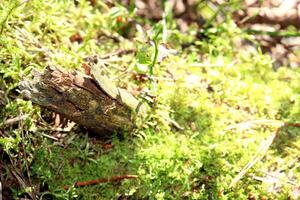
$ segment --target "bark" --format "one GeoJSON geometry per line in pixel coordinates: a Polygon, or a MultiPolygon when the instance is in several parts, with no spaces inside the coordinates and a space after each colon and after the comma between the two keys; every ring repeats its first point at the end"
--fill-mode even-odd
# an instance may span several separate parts
{"type": "Polygon", "coordinates": [[[53,67],[47,67],[43,73],[36,71],[32,73],[34,77],[32,80],[28,79],[21,82],[20,86],[22,93],[26,99],[30,100],[34,103],[53,111],[77,123],[98,134],[106,136],[116,131],[133,129],[134,125],[132,118],[132,112],[134,111],[140,114],[144,108],[131,94],[124,90],[118,88],[107,78],[102,76],[100,70],[96,68],[91,69],[91,76],[85,75],[77,71],[69,72],[53,67]]]}

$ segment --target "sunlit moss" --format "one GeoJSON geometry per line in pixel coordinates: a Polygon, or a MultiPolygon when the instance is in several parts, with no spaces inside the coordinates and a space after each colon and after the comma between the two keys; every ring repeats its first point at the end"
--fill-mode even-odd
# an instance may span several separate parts
{"type": "MultiPolygon", "coordinates": [[[[236,45],[237,40],[251,37],[244,33],[229,19],[206,30],[203,38],[196,38],[197,32],[193,24],[185,34],[178,31],[172,18],[167,19],[168,36],[167,38],[168,48],[174,48],[174,52],[160,62],[155,63],[153,76],[154,82],[133,80],[135,73],[147,73],[149,63],[152,63],[153,47],[150,42],[148,33],[137,33],[133,39],[125,39],[116,20],[116,15],[145,22],[120,4],[110,8],[100,1],[95,8],[87,1],[78,1],[78,6],[72,1],[33,1],[4,1],[0,2],[0,89],[4,91],[9,103],[1,112],[1,122],[26,113],[25,124],[19,124],[4,131],[8,136],[0,139],[1,148],[13,159],[21,160],[22,170],[26,172],[24,159],[18,152],[20,145],[25,145],[30,166],[30,175],[34,182],[49,190],[40,192],[44,197],[62,199],[80,198],[85,199],[115,199],[119,198],[148,199],[247,199],[251,193],[256,199],[265,196],[272,198],[284,198],[289,196],[294,188],[289,184],[283,184],[279,191],[268,192],[273,188],[266,183],[253,179],[253,175],[264,177],[263,171],[270,173],[280,169],[285,176],[282,183],[289,178],[299,182],[300,175],[298,163],[299,145],[298,130],[294,128],[282,130],[267,153],[237,184],[235,188],[229,188],[231,181],[251,159],[255,154],[261,142],[274,132],[274,128],[265,126],[246,129],[227,129],[240,122],[261,119],[279,120],[297,122],[300,115],[300,98],[298,94],[300,85],[299,69],[280,68],[273,71],[271,58],[256,48],[249,52],[236,45]],[[132,90],[143,90],[138,98],[149,103],[153,109],[149,116],[133,133],[126,133],[125,138],[115,136],[109,141],[96,141],[86,136],[84,130],[78,133],[77,129],[68,134],[64,144],[44,138],[43,134],[52,134],[45,130],[37,129],[41,120],[39,110],[28,102],[10,98],[18,93],[18,82],[29,75],[31,68],[42,70],[46,65],[54,65],[65,68],[82,70],[81,65],[96,54],[99,58],[99,65],[119,86],[132,90]],[[72,185],[77,181],[83,181],[123,174],[137,174],[140,178],[119,183],[109,183],[72,189],[67,192],[62,188],[66,185],[72,185]],[[121,56],[115,55],[103,60],[101,57],[115,52],[120,49],[132,49],[139,52],[121,56]],[[145,70],[137,69],[143,57],[145,70]],[[77,34],[80,39],[72,41],[71,37],[77,34]],[[192,43],[189,47],[181,48],[185,43],[192,43]],[[106,150],[103,145],[107,143],[112,146],[106,150]],[[147,58],[142,56],[144,50],[147,58]],[[151,99],[152,94],[157,95],[151,99]]],[[[14,194],[16,198],[23,192],[16,189],[14,194]]]]}

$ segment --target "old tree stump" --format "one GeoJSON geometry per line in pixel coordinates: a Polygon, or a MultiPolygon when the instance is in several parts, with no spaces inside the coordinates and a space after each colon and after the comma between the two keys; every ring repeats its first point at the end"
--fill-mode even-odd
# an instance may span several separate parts
{"type": "Polygon", "coordinates": [[[30,100],[34,103],[53,111],[71,120],[100,135],[106,135],[115,131],[124,130],[129,130],[134,127],[133,118],[133,111],[137,115],[143,115],[146,111],[146,106],[139,103],[139,101],[124,89],[117,88],[109,79],[101,75],[101,71],[94,66],[91,66],[90,76],[89,76],[77,71],[68,72],[54,67],[47,67],[43,73],[33,70],[32,72],[34,79],[26,79],[21,82],[20,87],[22,93],[26,99],[30,100]]]}

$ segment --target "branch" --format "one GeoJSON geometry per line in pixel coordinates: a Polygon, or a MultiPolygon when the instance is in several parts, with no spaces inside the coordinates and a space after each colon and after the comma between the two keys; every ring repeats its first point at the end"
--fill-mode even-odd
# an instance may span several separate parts
{"type": "MultiPolygon", "coordinates": [[[[110,182],[116,182],[121,181],[125,179],[135,179],[139,177],[136,175],[124,175],[122,176],[115,176],[108,178],[102,178],[86,181],[81,182],[77,181],[74,185],[74,187],[80,187],[85,186],[98,184],[110,182]]],[[[71,187],[69,186],[64,186],[64,189],[67,190],[71,187]]]]}
{"type": "Polygon", "coordinates": [[[25,98],[30,100],[34,103],[53,111],[71,120],[100,135],[107,135],[116,131],[132,129],[134,126],[131,114],[133,109],[137,110],[139,102],[131,95],[126,91],[118,88],[108,79],[101,76],[97,69],[92,69],[92,74],[97,78],[101,77],[103,79],[94,79],[79,72],[80,71],[67,72],[55,67],[47,67],[43,73],[36,71],[32,71],[34,77],[33,80],[26,79],[20,83],[20,88],[25,98]]]}

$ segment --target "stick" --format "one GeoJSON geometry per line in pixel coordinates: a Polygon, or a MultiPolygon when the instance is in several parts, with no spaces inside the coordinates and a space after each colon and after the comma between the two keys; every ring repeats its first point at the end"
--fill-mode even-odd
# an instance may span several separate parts
{"type": "Polygon", "coordinates": [[[289,127],[300,127],[300,123],[285,123],[284,126],[289,127]]]}
{"type": "Polygon", "coordinates": [[[251,29],[245,29],[244,31],[247,33],[251,34],[260,35],[268,35],[272,37],[272,36],[275,37],[275,36],[278,37],[299,37],[300,35],[300,33],[298,32],[279,31],[266,31],[251,29]]]}
{"type": "Polygon", "coordinates": [[[276,120],[260,119],[256,120],[251,120],[243,122],[233,125],[229,126],[226,128],[224,129],[227,131],[234,129],[238,129],[243,130],[253,127],[255,125],[261,125],[278,126],[284,126],[285,124],[286,123],[276,120]]]}
{"type": "MultiPolygon", "coordinates": [[[[80,181],[75,182],[74,187],[79,187],[91,185],[97,184],[110,182],[114,182],[121,181],[125,179],[135,179],[139,177],[136,175],[124,175],[122,176],[115,176],[108,178],[101,178],[87,181],[79,182],[80,181]]],[[[67,190],[71,187],[69,186],[64,186],[64,189],[67,190]]]]}
{"type": "Polygon", "coordinates": [[[230,188],[234,186],[249,170],[252,167],[263,157],[269,148],[273,141],[279,131],[280,128],[278,128],[275,133],[270,136],[267,140],[262,142],[257,150],[256,154],[252,157],[251,161],[248,162],[235,178],[234,178],[229,186],[230,188]]]}
{"type": "Polygon", "coordinates": [[[3,126],[13,125],[14,124],[27,118],[29,116],[27,115],[22,115],[20,116],[6,120],[3,124],[3,126]]]}
{"type": "Polygon", "coordinates": [[[130,130],[134,128],[134,121],[132,117],[132,111],[139,113],[136,108],[140,101],[134,97],[125,90],[115,86],[111,80],[101,75],[101,70],[94,67],[91,73],[93,76],[100,77],[100,79],[95,80],[90,77],[85,75],[78,71],[64,71],[55,67],[47,66],[43,73],[33,70],[34,79],[24,79],[20,84],[20,88],[24,98],[57,113],[95,133],[104,136],[109,136],[116,131],[123,130],[130,130]]]}
{"type": "Polygon", "coordinates": [[[101,59],[105,59],[109,58],[113,56],[121,56],[127,54],[135,53],[136,50],[134,49],[121,49],[119,50],[118,50],[115,52],[103,55],[102,57],[101,55],[101,59]]]}
{"type": "Polygon", "coordinates": [[[57,138],[44,133],[40,133],[45,137],[46,137],[55,141],[56,141],[60,140],[57,138]]]}
{"type": "MultiPolygon", "coordinates": [[[[251,122],[260,122],[255,124],[266,125],[276,125],[277,122],[277,126],[278,125],[282,124],[276,129],[275,133],[268,137],[266,141],[262,142],[258,149],[256,153],[252,158],[246,165],[232,181],[230,185],[229,186],[230,188],[234,186],[249,170],[252,167],[256,164],[256,162],[260,160],[264,156],[278,134],[282,127],[300,127],[300,123],[284,123],[279,121],[265,120],[256,120],[251,122]],[[267,124],[261,122],[268,122],[267,124]]],[[[231,128],[229,129],[227,127],[227,131],[228,130],[233,129],[231,128]]],[[[238,127],[240,126],[235,126],[234,128],[238,127]]],[[[248,123],[250,122],[245,122],[248,123]]],[[[242,124],[244,123],[239,123],[242,124]]]]}

